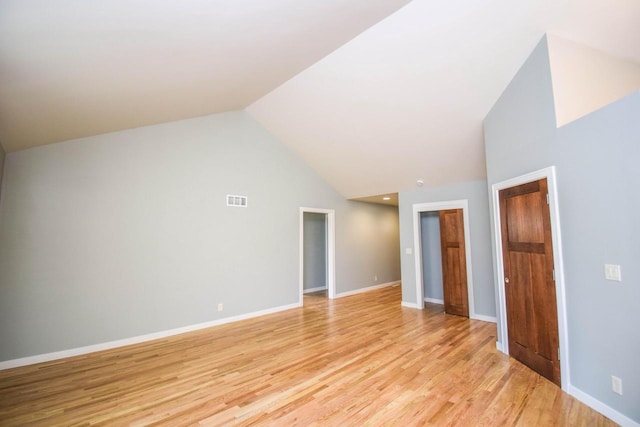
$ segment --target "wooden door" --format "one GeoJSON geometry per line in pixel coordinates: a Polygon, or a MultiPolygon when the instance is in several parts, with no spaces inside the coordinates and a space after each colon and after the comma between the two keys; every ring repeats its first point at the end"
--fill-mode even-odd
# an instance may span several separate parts
{"type": "Polygon", "coordinates": [[[553,257],[546,179],[536,181],[503,190],[499,193],[506,304],[509,350],[509,354],[556,384],[560,386],[560,376],[558,328],[553,257]]]}
{"type": "Polygon", "coordinates": [[[464,236],[463,213],[462,209],[454,209],[452,210],[444,210],[439,212],[442,261],[443,285],[443,295],[445,310],[446,313],[469,317],[467,283],[466,260],[466,253],[464,236]]]}

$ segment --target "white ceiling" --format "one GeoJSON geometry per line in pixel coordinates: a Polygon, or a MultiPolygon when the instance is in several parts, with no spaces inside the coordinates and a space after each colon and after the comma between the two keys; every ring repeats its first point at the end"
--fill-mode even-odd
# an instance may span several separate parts
{"type": "Polygon", "coordinates": [[[270,0],[0,0],[0,140],[7,151],[101,133],[243,108],[408,2],[404,0],[326,0],[318,1],[270,0]]]}
{"type": "Polygon", "coordinates": [[[353,198],[414,188],[417,179],[423,179],[426,187],[485,178],[485,167],[482,121],[521,65],[547,31],[640,61],[640,2],[631,0],[584,0],[576,1],[538,0],[519,1],[505,0],[453,0],[441,2],[415,0],[270,93],[249,107],[248,111],[272,133],[281,139],[346,197],[353,198]]]}
{"type": "Polygon", "coordinates": [[[395,192],[412,187],[420,177],[427,186],[484,178],[482,119],[546,31],[640,63],[640,0],[457,0],[374,0],[108,0],[97,2],[82,0],[0,0],[0,141],[7,151],[95,134],[247,107],[248,111],[347,198],[395,192]]]}

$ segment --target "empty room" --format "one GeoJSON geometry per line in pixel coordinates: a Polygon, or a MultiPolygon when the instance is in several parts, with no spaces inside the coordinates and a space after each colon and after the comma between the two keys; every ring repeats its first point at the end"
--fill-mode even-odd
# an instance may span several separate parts
{"type": "Polygon", "coordinates": [[[640,3],[634,0],[526,1],[334,0],[153,1],[0,0],[0,426],[136,425],[293,425],[640,426],[640,309],[640,228],[638,224],[640,167],[640,3]]]}

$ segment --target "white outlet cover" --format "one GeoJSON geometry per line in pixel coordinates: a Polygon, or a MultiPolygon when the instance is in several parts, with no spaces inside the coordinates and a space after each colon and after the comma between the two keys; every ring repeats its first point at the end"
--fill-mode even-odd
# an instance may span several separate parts
{"type": "Polygon", "coordinates": [[[411,255],[413,253],[413,249],[411,248],[406,248],[405,251],[406,254],[411,255]]]}
{"type": "Polygon", "coordinates": [[[621,269],[620,265],[609,264],[605,264],[605,278],[608,280],[617,281],[621,281],[621,269]]]}
{"type": "Polygon", "coordinates": [[[612,375],[611,377],[612,381],[612,391],[620,395],[622,395],[622,380],[618,377],[612,375]]]}

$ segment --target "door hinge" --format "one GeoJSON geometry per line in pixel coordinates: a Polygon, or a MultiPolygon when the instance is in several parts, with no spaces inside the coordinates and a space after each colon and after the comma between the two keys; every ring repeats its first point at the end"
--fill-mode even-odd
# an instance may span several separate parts
{"type": "Polygon", "coordinates": [[[554,281],[556,280],[555,269],[553,269],[552,272],[553,281],[554,281]]]}
{"type": "Polygon", "coordinates": [[[558,360],[560,360],[560,350],[558,346],[557,351],[558,360]]]}
{"type": "Polygon", "coordinates": [[[546,196],[546,201],[549,206],[549,201],[550,201],[549,197],[549,193],[547,193],[546,196]]]}

